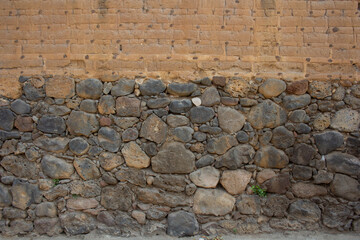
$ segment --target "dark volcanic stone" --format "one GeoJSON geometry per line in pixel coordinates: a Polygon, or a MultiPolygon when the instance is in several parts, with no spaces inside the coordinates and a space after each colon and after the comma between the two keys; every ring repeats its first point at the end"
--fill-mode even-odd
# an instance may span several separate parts
{"type": "MultiPolygon", "coordinates": [[[[202,105],[210,107],[216,105],[220,103],[220,96],[216,88],[214,87],[208,87],[203,93],[201,97],[202,105]]],[[[231,102],[231,100],[230,99],[227,103],[231,102]]],[[[226,99],[223,101],[225,101],[226,99]]],[[[236,102],[237,104],[237,101],[236,102]]]]}
{"type": "Polygon", "coordinates": [[[177,113],[184,113],[188,111],[192,108],[192,104],[191,100],[187,99],[184,99],[180,100],[172,100],[169,106],[169,108],[170,112],[177,113]]]}
{"type": "Polygon", "coordinates": [[[0,207],[3,207],[10,206],[12,202],[12,197],[8,189],[9,188],[7,188],[2,184],[0,184],[0,207]]]}
{"type": "Polygon", "coordinates": [[[272,144],[276,147],[281,149],[285,149],[293,145],[295,141],[295,138],[293,133],[282,126],[279,126],[273,130],[273,135],[271,141],[272,144]]]}
{"type": "Polygon", "coordinates": [[[289,213],[291,218],[293,218],[297,220],[308,222],[317,222],[320,220],[321,216],[321,211],[319,207],[314,203],[309,200],[297,200],[297,201],[291,204],[289,208],[289,213]]]}
{"type": "Polygon", "coordinates": [[[43,90],[41,89],[36,88],[29,83],[25,83],[23,87],[24,92],[27,99],[31,101],[35,101],[40,100],[40,99],[45,97],[45,94],[43,90]]]}
{"type": "Polygon", "coordinates": [[[85,234],[90,232],[96,228],[96,222],[94,218],[90,215],[82,212],[67,212],[67,213],[60,215],[60,220],[62,228],[63,227],[66,234],[73,235],[85,234]]]}
{"type": "Polygon", "coordinates": [[[311,96],[307,94],[302,95],[298,96],[294,95],[289,95],[285,96],[283,100],[284,108],[286,108],[288,110],[292,110],[299,109],[305,107],[310,104],[311,100],[311,96]]]}
{"type": "Polygon", "coordinates": [[[296,125],[295,130],[298,134],[307,134],[311,132],[311,126],[310,128],[307,124],[301,123],[300,123],[296,125]]]}
{"type": "Polygon", "coordinates": [[[129,128],[125,130],[122,134],[122,138],[123,142],[126,142],[133,141],[137,139],[139,134],[137,129],[135,128],[129,128]]]}
{"type": "Polygon", "coordinates": [[[74,168],[72,164],[68,163],[64,160],[50,155],[46,155],[42,158],[41,165],[43,173],[53,179],[65,179],[70,178],[70,177],[74,172],[74,168]]]}
{"type": "Polygon", "coordinates": [[[127,79],[120,79],[116,84],[116,85],[112,87],[111,91],[111,95],[118,97],[119,96],[124,96],[130,94],[134,91],[135,84],[135,80],[127,79]]]}
{"type": "Polygon", "coordinates": [[[263,183],[263,186],[265,186],[267,190],[267,192],[281,194],[285,194],[290,187],[291,186],[289,174],[281,174],[277,176],[270,179],[263,183]]]}
{"type": "Polygon", "coordinates": [[[247,133],[243,131],[239,131],[236,136],[237,139],[239,143],[245,143],[249,141],[249,137],[247,133]]]}
{"type": "Polygon", "coordinates": [[[132,192],[129,187],[119,184],[116,186],[109,186],[105,187],[102,189],[101,198],[101,205],[107,209],[113,210],[117,210],[126,211],[130,209],[132,204],[133,193],[132,192]]]}
{"type": "Polygon", "coordinates": [[[255,159],[255,164],[258,166],[265,168],[282,168],[286,167],[289,162],[289,160],[286,154],[282,151],[271,146],[265,146],[258,150],[257,152],[254,159],[255,159]]]}
{"type": "Polygon", "coordinates": [[[116,101],[116,112],[118,116],[127,117],[140,117],[140,113],[141,111],[140,107],[141,101],[136,98],[123,97],[119,97],[116,101]]]}
{"type": "Polygon", "coordinates": [[[360,175],[360,160],[354,156],[353,156],[349,154],[338,152],[334,152],[327,155],[326,156],[327,167],[329,171],[333,172],[342,173],[349,175],[357,176],[360,175]]]}
{"type": "Polygon", "coordinates": [[[211,165],[215,160],[213,156],[209,155],[206,155],[202,157],[197,161],[196,160],[196,164],[195,164],[197,168],[203,168],[203,167],[211,165]]]}
{"type": "Polygon", "coordinates": [[[11,110],[10,110],[6,108],[0,108],[0,129],[7,131],[11,131],[12,130],[15,118],[14,115],[11,110]]]}
{"type": "Polygon", "coordinates": [[[77,155],[82,155],[86,153],[89,149],[89,145],[87,141],[84,139],[80,137],[76,137],[76,138],[71,139],[69,143],[69,147],[70,151],[77,155]]]}
{"type": "Polygon", "coordinates": [[[197,85],[193,83],[170,83],[167,87],[167,89],[168,93],[179,96],[189,96],[197,89],[197,85]]]}
{"type": "Polygon", "coordinates": [[[349,219],[351,215],[351,211],[347,206],[343,205],[331,205],[325,207],[323,213],[323,224],[326,226],[330,228],[337,228],[343,226],[348,222],[348,217],[349,219]]]}
{"type": "Polygon", "coordinates": [[[205,123],[211,120],[215,115],[214,109],[207,107],[200,106],[198,107],[191,108],[190,113],[190,118],[191,122],[196,123],[205,123]]]}
{"type": "Polygon", "coordinates": [[[140,132],[140,137],[143,137],[149,140],[157,143],[161,143],[165,141],[166,140],[167,132],[167,126],[160,118],[153,114],[145,120],[142,125],[140,132]]]}
{"type": "Polygon", "coordinates": [[[274,216],[275,217],[284,217],[286,213],[287,209],[289,205],[289,201],[285,196],[281,195],[275,195],[271,194],[273,195],[268,196],[266,200],[265,208],[263,208],[263,210],[265,215],[270,217],[274,216]]]}
{"type": "Polygon", "coordinates": [[[80,104],[80,110],[88,113],[96,113],[97,111],[97,104],[95,100],[87,99],[83,100],[80,104]]]}
{"type": "Polygon", "coordinates": [[[98,138],[100,146],[104,149],[111,152],[117,152],[119,149],[121,142],[120,135],[118,132],[111,128],[107,127],[101,127],[98,133],[98,138]]]}
{"type": "Polygon", "coordinates": [[[358,201],[360,198],[360,185],[358,181],[348,176],[341,174],[335,174],[334,180],[332,182],[330,186],[330,189],[332,193],[336,196],[346,199],[350,201],[358,201]]]}
{"type": "Polygon", "coordinates": [[[12,187],[11,188],[11,193],[13,198],[12,203],[13,206],[18,208],[24,210],[32,204],[36,203],[40,203],[42,198],[42,195],[37,185],[30,184],[25,181],[20,180],[16,179],[13,183],[12,187]]]}
{"type": "Polygon", "coordinates": [[[115,112],[115,101],[113,97],[109,95],[105,95],[101,97],[100,100],[98,107],[98,110],[100,114],[114,114],[115,112]]]}
{"type": "Polygon", "coordinates": [[[343,142],[344,142],[344,138],[342,134],[336,131],[330,131],[323,133],[314,135],[315,142],[320,154],[324,155],[329,153],[342,146],[343,142]]]}
{"type": "Polygon", "coordinates": [[[147,101],[147,105],[148,107],[153,109],[158,108],[163,108],[169,105],[170,103],[170,99],[168,98],[158,98],[154,99],[151,99],[147,101]]]}
{"type": "Polygon", "coordinates": [[[300,144],[296,144],[294,147],[294,151],[293,155],[290,159],[291,162],[302,165],[308,165],[315,155],[316,152],[314,148],[309,145],[302,143],[300,144]]]}
{"type": "Polygon", "coordinates": [[[21,178],[36,179],[38,175],[38,170],[36,164],[27,160],[20,156],[10,155],[8,155],[3,158],[1,162],[1,166],[16,176],[21,178]]]}
{"type": "Polygon", "coordinates": [[[99,99],[102,93],[103,87],[103,86],[100,80],[96,79],[86,79],[76,84],[76,91],[78,96],[83,98],[94,99],[99,99]]]}
{"type": "Polygon", "coordinates": [[[78,111],[72,111],[66,123],[69,131],[71,134],[88,136],[92,133],[97,131],[99,128],[99,123],[94,114],[89,114],[84,112],[78,111]]]}
{"type": "Polygon", "coordinates": [[[167,218],[168,222],[167,234],[172,236],[181,237],[188,236],[192,236],[198,233],[199,229],[199,225],[193,213],[191,213],[183,211],[177,211],[179,212],[170,213],[167,218]]]}
{"type": "Polygon", "coordinates": [[[26,114],[30,113],[31,109],[30,105],[23,101],[19,99],[15,100],[15,101],[11,103],[11,110],[15,112],[17,114],[26,114]]]}
{"type": "Polygon", "coordinates": [[[39,119],[37,127],[38,129],[39,130],[46,133],[61,134],[65,132],[66,127],[64,119],[62,117],[52,116],[44,116],[39,119]]]}
{"type": "Polygon", "coordinates": [[[208,125],[201,125],[199,129],[201,132],[208,133],[211,135],[216,135],[222,132],[222,129],[218,127],[212,127],[208,125]]]}
{"type": "Polygon", "coordinates": [[[11,132],[0,130],[0,140],[3,141],[11,139],[19,139],[21,137],[19,132],[15,131],[11,131],[11,132]]]}
{"type": "Polygon", "coordinates": [[[311,167],[296,165],[293,168],[293,175],[294,179],[301,180],[310,180],[312,176],[312,169],[311,167]]]}
{"type": "Polygon", "coordinates": [[[165,91],[166,87],[162,81],[161,80],[149,79],[150,80],[146,80],[144,83],[140,85],[140,91],[142,95],[146,96],[157,95],[165,91]]]}
{"type": "Polygon", "coordinates": [[[253,107],[252,108],[248,116],[248,120],[252,126],[253,127],[257,129],[260,129],[268,127],[268,128],[272,128],[276,127],[285,123],[287,118],[287,114],[285,110],[270,100],[265,100],[265,101],[253,107]]]}
{"type": "Polygon", "coordinates": [[[218,168],[225,167],[232,170],[235,170],[250,162],[255,154],[255,152],[252,146],[245,144],[244,145],[240,145],[232,148],[219,158],[217,159],[215,163],[215,167],[218,168]]]}

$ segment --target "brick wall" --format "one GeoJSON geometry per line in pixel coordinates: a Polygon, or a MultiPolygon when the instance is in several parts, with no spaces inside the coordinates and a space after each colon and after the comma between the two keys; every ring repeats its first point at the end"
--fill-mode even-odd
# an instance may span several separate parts
{"type": "Polygon", "coordinates": [[[0,0],[0,89],[4,87],[4,83],[23,75],[47,74],[105,78],[114,75],[131,77],[142,76],[166,79],[178,79],[189,80],[211,75],[251,77],[273,77],[291,80],[306,78],[310,80],[341,79],[358,80],[360,64],[360,17],[358,0],[343,0],[339,1],[325,0],[54,0],[50,1],[36,0],[0,0]]]}

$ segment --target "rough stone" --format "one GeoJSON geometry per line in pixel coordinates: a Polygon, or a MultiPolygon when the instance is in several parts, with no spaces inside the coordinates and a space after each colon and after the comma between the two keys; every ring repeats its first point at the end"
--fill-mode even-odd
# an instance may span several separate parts
{"type": "Polygon", "coordinates": [[[312,173],[313,171],[311,167],[304,166],[298,165],[294,165],[292,173],[293,173],[293,178],[297,180],[310,180],[312,177],[312,173]]]}
{"type": "Polygon", "coordinates": [[[208,141],[207,147],[207,151],[210,153],[215,153],[219,155],[221,155],[223,154],[232,147],[238,144],[237,143],[236,138],[230,135],[225,135],[218,138],[213,138],[208,141]]]}
{"type": "Polygon", "coordinates": [[[169,115],[167,118],[167,124],[171,127],[175,128],[176,127],[188,125],[189,121],[189,119],[187,117],[179,115],[169,115]]]}
{"type": "Polygon", "coordinates": [[[291,186],[289,174],[281,174],[277,176],[270,179],[263,183],[263,185],[269,193],[285,194],[290,187],[291,186]]]}
{"type": "Polygon", "coordinates": [[[30,206],[32,204],[41,202],[42,196],[37,185],[30,184],[27,182],[20,180],[16,179],[13,183],[13,184],[10,190],[11,191],[12,199],[12,205],[17,208],[24,210],[30,206]]]}
{"type": "Polygon", "coordinates": [[[167,213],[159,210],[157,209],[150,208],[146,213],[146,218],[152,220],[160,220],[164,219],[167,215],[167,213]]]}
{"type": "Polygon", "coordinates": [[[222,129],[226,132],[231,134],[241,130],[244,125],[245,122],[245,118],[243,114],[242,114],[236,110],[229,107],[219,107],[218,110],[218,114],[219,124],[222,129]]]}
{"type": "Polygon", "coordinates": [[[265,100],[265,101],[251,108],[251,110],[248,116],[248,121],[250,122],[251,126],[255,128],[256,129],[269,128],[273,128],[282,125],[286,122],[287,116],[286,111],[278,105],[273,102],[270,100],[265,100]]]}
{"type": "Polygon", "coordinates": [[[197,168],[201,168],[211,165],[215,160],[213,156],[209,155],[206,155],[202,157],[197,161],[196,160],[196,164],[195,164],[197,168]]]}
{"type": "Polygon", "coordinates": [[[341,174],[335,174],[335,176],[330,186],[330,189],[332,193],[336,196],[346,199],[350,201],[358,201],[360,198],[360,185],[358,181],[348,176],[341,174]]]}
{"type": "Polygon", "coordinates": [[[330,126],[334,129],[341,131],[348,132],[354,132],[358,130],[359,128],[360,118],[360,114],[358,111],[347,108],[346,109],[342,109],[336,112],[335,116],[331,119],[331,124],[330,126]]]}
{"type": "Polygon", "coordinates": [[[125,96],[132,93],[134,90],[135,84],[135,80],[127,79],[120,79],[111,89],[111,95],[116,96],[114,97],[125,96]]]}
{"type": "Polygon", "coordinates": [[[247,143],[249,140],[249,136],[246,132],[242,131],[240,131],[236,134],[236,138],[239,143],[247,143]]]}
{"type": "Polygon", "coordinates": [[[64,160],[51,155],[46,155],[42,158],[41,165],[43,173],[53,179],[66,179],[71,177],[71,176],[74,172],[74,168],[72,164],[68,163],[64,160]]]}
{"type": "Polygon", "coordinates": [[[133,212],[132,210],[131,216],[140,224],[144,225],[146,222],[146,214],[144,212],[136,210],[134,210],[133,212]]]}
{"type": "Polygon", "coordinates": [[[199,129],[202,132],[207,133],[211,135],[216,135],[221,133],[222,131],[222,129],[218,127],[212,127],[208,125],[201,125],[199,129]]]}
{"type": "Polygon", "coordinates": [[[55,77],[47,79],[46,83],[45,84],[45,89],[46,95],[47,97],[60,98],[70,98],[74,96],[75,94],[75,84],[74,79],[68,77],[64,77],[56,76],[55,77]]]}
{"type": "Polygon", "coordinates": [[[284,217],[288,208],[289,205],[289,201],[285,196],[281,195],[271,195],[267,197],[265,205],[265,208],[263,208],[264,214],[269,217],[284,217]]]}
{"type": "Polygon", "coordinates": [[[170,99],[168,98],[154,98],[156,99],[151,99],[147,101],[147,106],[152,109],[161,108],[163,108],[167,107],[170,103],[170,99]]]}
{"type": "Polygon", "coordinates": [[[142,147],[146,154],[152,157],[156,155],[158,153],[157,149],[156,144],[152,142],[147,142],[149,143],[144,143],[142,146],[142,147]]]}
{"type": "Polygon", "coordinates": [[[308,200],[297,200],[290,205],[289,210],[290,217],[299,221],[310,222],[317,222],[320,220],[321,216],[321,211],[319,207],[314,203],[308,200]]]}
{"type": "Polygon", "coordinates": [[[36,216],[41,217],[48,217],[52,218],[57,216],[57,209],[55,203],[51,202],[43,202],[39,204],[38,204],[35,209],[36,216]]]}
{"type": "Polygon", "coordinates": [[[323,99],[327,97],[332,95],[332,91],[331,82],[323,81],[314,81],[309,84],[309,88],[308,91],[310,95],[314,98],[319,99],[323,99]]]}
{"type": "Polygon", "coordinates": [[[192,172],[189,176],[191,180],[196,186],[206,188],[215,188],[217,185],[219,181],[220,177],[220,171],[213,167],[209,166],[198,169],[194,172],[192,172]]]}
{"type": "Polygon", "coordinates": [[[226,84],[226,78],[222,76],[214,76],[212,79],[212,83],[217,86],[224,87],[226,84]]]}
{"type": "Polygon", "coordinates": [[[355,97],[350,95],[347,95],[344,100],[344,101],[346,104],[351,106],[351,108],[355,109],[359,109],[360,107],[360,99],[359,97],[355,97]]]}
{"type": "Polygon", "coordinates": [[[11,110],[17,114],[26,114],[30,113],[31,109],[30,105],[25,102],[24,101],[20,99],[16,99],[15,101],[11,103],[11,110]]]}
{"type": "Polygon", "coordinates": [[[258,173],[256,177],[256,181],[260,184],[261,184],[266,181],[276,176],[276,174],[273,170],[269,169],[264,169],[258,173]]]}
{"type": "Polygon", "coordinates": [[[98,110],[100,114],[114,114],[115,112],[115,101],[113,97],[109,95],[105,95],[100,98],[100,99],[98,107],[98,110]]]}
{"type": "Polygon", "coordinates": [[[220,104],[220,96],[216,88],[214,87],[208,87],[210,88],[206,88],[201,97],[201,101],[203,106],[210,107],[215,105],[220,104]]]}
{"type": "Polygon", "coordinates": [[[310,119],[308,115],[307,115],[305,110],[299,109],[301,110],[296,110],[291,113],[289,117],[289,120],[295,123],[299,123],[308,122],[310,119]]]}
{"type": "Polygon", "coordinates": [[[122,153],[125,159],[127,166],[137,168],[147,168],[150,164],[150,159],[146,154],[140,147],[139,145],[132,141],[126,144],[125,145],[122,150],[122,153]]]}
{"type": "Polygon", "coordinates": [[[294,149],[294,151],[292,157],[290,158],[291,162],[302,165],[309,165],[309,164],[315,155],[316,152],[314,148],[309,145],[302,143],[298,144],[295,144],[294,149]]]}
{"type": "Polygon", "coordinates": [[[140,133],[140,137],[143,137],[151,141],[158,143],[162,143],[165,141],[167,134],[167,125],[158,117],[154,114],[153,114],[145,120],[142,125],[140,133]]]}
{"type": "Polygon", "coordinates": [[[30,221],[25,220],[21,219],[17,219],[10,222],[10,228],[5,230],[5,235],[15,235],[20,234],[24,235],[25,234],[33,231],[33,223],[30,221]]]}
{"type": "Polygon", "coordinates": [[[189,96],[196,90],[197,90],[197,85],[193,83],[178,83],[174,82],[176,83],[170,83],[167,87],[167,92],[173,95],[180,96],[180,97],[189,96]]]}
{"type": "Polygon", "coordinates": [[[259,87],[258,91],[262,94],[263,94],[265,98],[270,98],[279,96],[282,92],[284,92],[286,88],[286,84],[284,81],[276,79],[268,79],[259,87]]]}
{"type": "Polygon", "coordinates": [[[324,170],[320,170],[317,175],[314,176],[314,183],[317,184],[328,184],[333,180],[334,174],[328,172],[324,170]]]}
{"type": "Polygon", "coordinates": [[[139,120],[139,119],[135,117],[114,117],[113,119],[115,124],[119,127],[123,129],[128,129],[126,128],[133,127],[139,120]]]}
{"type": "Polygon", "coordinates": [[[63,228],[66,234],[73,235],[85,234],[90,232],[96,228],[96,224],[95,220],[91,215],[81,212],[67,212],[67,213],[60,215],[60,219],[61,225],[63,228]]]}
{"type": "Polygon", "coordinates": [[[64,132],[65,132],[66,127],[64,119],[60,117],[54,116],[44,116],[39,119],[37,127],[38,129],[39,130],[46,133],[61,134],[64,132]]]}
{"type": "Polygon", "coordinates": [[[138,200],[144,203],[147,203],[157,205],[172,207],[184,206],[188,206],[190,205],[190,201],[188,197],[187,198],[184,194],[178,193],[173,193],[160,191],[159,189],[153,188],[138,188],[136,193],[137,195],[138,200]]]}
{"type": "Polygon", "coordinates": [[[198,106],[199,107],[195,107],[191,108],[190,113],[190,118],[191,122],[196,123],[205,123],[211,120],[215,115],[215,113],[213,109],[208,107],[198,106]]]}
{"type": "Polygon", "coordinates": [[[27,117],[17,116],[17,117],[14,124],[17,129],[22,132],[32,132],[34,127],[33,126],[33,121],[31,117],[27,117]]]}
{"type": "Polygon", "coordinates": [[[216,189],[201,189],[201,188],[196,191],[194,198],[194,202],[193,209],[195,214],[203,214],[210,215],[221,216],[225,215],[229,213],[233,210],[235,203],[235,198],[229,194],[222,190],[216,189]]]}
{"type": "Polygon", "coordinates": [[[135,128],[129,128],[125,130],[122,134],[122,138],[123,142],[126,142],[133,141],[137,139],[139,134],[137,129],[135,128]]]}
{"type": "Polygon", "coordinates": [[[324,114],[318,114],[314,120],[313,122],[313,126],[315,130],[322,131],[326,129],[330,126],[330,120],[331,122],[330,115],[331,114],[326,113],[324,114]]]}
{"type": "Polygon", "coordinates": [[[66,151],[68,147],[69,141],[69,139],[67,138],[60,137],[50,138],[46,136],[42,136],[34,140],[34,145],[46,151],[48,151],[56,153],[61,153],[66,151]]]}
{"type": "Polygon", "coordinates": [[[154,172],[163,173],[189,173],[193,171],[195,167],[195,157],[192,152],[186,149],[183,144],[176,142],[166,142],[161,148],[157,155],[151,159],[152,168],[154,172]]]}
{"type": "Polygon", "coordinates": [[[111,210],[115,210],[126,211],[130,209],[132,204],[133,194],[133,193],[130,188],[124,185],[119,184],[115,186],[108,186],[103,188],[101,194],[101,205],[107,209],[111,210]]]}
{"type": "Polygon", "coordinates": [[[123,97],[118,97],[116,101],[116,112],[118,116],[127,117],[140,117],[141,110],[140,108],[141,102],[137,98],[123,97]]]}
{"type": "Polygon", "coordinates": [[[102,93],[103,86],[100,80],[96,79],[86,79],[76,84],[76,92],[78,96],[87,99],[99,99],[102,93]]]}
{"type": "Polygon", "coordinates": [[[9,188],[7,188],[2,184],[0,184],[0,207],[6,207],[11,205],[12,201],[12,197],[8,189],[9,188]]]}
{"type": "Polygon", "coordinates": [[[21,138],[20,133],[16,131],[11,131],[11,132],[0,130],[0,140],[3,141],[9,140],[12,139],[17,139],[21,138]]]}
{"type": "Polygon", "coordinates": [[[311,198],[315,196],[322,196],[327,194],[327,190],[325,187],[307,183],[306,183],[299,182],[292,185],[292,191],[296,197],[301,198],[311,198]]]}
{"type": "Polygon", "coordinates": [[[307,92],[309,83],[308,84],[308,80],[299,80],[301,81],[296,81],[289,84],[287,86],[286,92],[290,94],[301,95],[305,94],[307,92]]]}
{"type": "Polygon", "coordinates": [[[84,99],[86,100],[81,101],[80,106],[80,110],[88,113],[96,113],[97,111],[97,101],[88,99],[84,99]]]}
{"type": "Polygon", "coordinates": [[[224,89],[227,92],[233,97],[246,97],[251,90],[251,84],[248,80],[241,78],[233,78],[228,81],[224,89]]]}
{"type": "Polygon", "coordinates": [[[247,186],[250,181],[252,174],[253,173],[240,169],[238,170],[225,170],[222,175],[220,182],[227,192],[233,195],[240,194],[244,192],[247,186]]]}
{"type": "Polygon", "coordinates": [[[9,207],[5,207],[2,211],[2,216],[3,218],[12,219],[17,219],[21,218],[23,219],[27,217],[27,213],[25,211],[15,208],[9,207]]]}
{"type": "Polygon", "coordinates": [[[117,152],[119,149],[121,143],[120,134],[113,129],[108,127],[101,127],[98,133],[98,140],[101,147],[106,150],[112,152],[117,152]]]}
{"type": "Polygon", "coordinates": [[[93,198],[71,198],[67,200],[67,204],[66,205],[68,209],[77,210],[83,210],[87,209],[96,208],[99,204],[97,200],[93,198]]]}
{"type": "Polygon", "coordinates": [[[157,95],[165,91],[166,87],[162,81],[161,80],[149,79],[142,84],[140,84],[140,91],[142,95],[146,96],[157,95]]]}
{"type": "Polygon", "coordinates": [[[49,106],[48,113],[51,115],[59,116],[63,116],[68,115],[71,111],[68,107],[60,105],[61,106],[54,105],[56,106],[49,106]]]}
{"type": "Polygon", "coordinates": [[[169,105],[169,108],[170,112],[175,113],[185,113],[189,111],[192,107],[192,103],[191,100],[187,99],[184,99],[180,100],[172,100],[169,105]]]}
{"type": "Polygon", "coordinates": [[[305,95],[296,96],[298,95],[288,95],[284,97],[283,101],[283,105],[285,109],[289,110],[293,110],[303,108],[309,105],[311,101],[311,96],[307,94],[303,94],[305,95]]]}
{"type": "Polygon", "coordinates": [[[239,100],[238,98],[226,97],[221,97],[221,100],[220,100],[222,104],[224,104],[226,106],[236,106],[238,104],[239,100]]]}
{"type": "Polygon", "coordinates": [[[92,133],[97,132],[99,128],[99,123],[94,114],[90,114],[80,111],[72,111],[70,114],[66,123],[70,134],[75,135],[80,135],[87,136],[87,137],[92,133]]]}
{"type": "Polygon", "coordinates": [[[100,173],[99,170],[94,162],[90,160],[85,158],[86,159],[75,159],[74,164],[74,166],[76,170],[79,175],[83,180],[87,180],[96,179],[100,177],[100,173]]]}
{"type": "Polygon", "coordinates": [[[351,154],[355,156],[360,156],[360,138],[353,137],[349,136],[346,141],[346,145],[347,153],[351,154]]]}
{"type": "Polygon", "coordinates": [[[286,154],[282,151],[271,146],[265,146],[258,150],[254,158],[255,162],[256,165],[265,168],[282,168],[286,167],[289,162],[289,160],[286,154]]]}
{"type": "Polygon", "coordinates": [[[199,225],[194,214],[192,213],[187,212],[183,211],[178,211],[169,214],[167,220],[168,223],[167,234],[171,236],[182,237],[188,236],[192,236],[198,233],[199,229],[199,225]]]}
{"type": "Polygon", "coordinates": [[[45,97],[45,94],[43,90],[41,89],[39,89],[31,85],[31,83],[25,83],[23,86],[23,90],[27,99],[31,101],[37,101],[45,97]]]}
{"type": "Polygon", "coordinates": [[[49,201],[53,201],[57,199],[57,198],[64,197],[67,195],[68,195],[69,191],[68,187],[65,185],[58,185],[56,186],[55,186],[46,192],[44,194],[45,198],[49,201]]]}
{"type": "Polygon", "coordinates": [[[240,105],[244,107],[250,107],[254,106],[258,104],[258,101],[254,99],[246,98],[241,98],[240,101],[240,105]]]}
{"type": "Polygon", "coordinates": [[[108,226],[114,226],[115,224],[115,220],[112,214],[106,211],[104,211],[100,212],[97,216],[97,220],[102,223],[106,224],[108,226]]]}
{"type": "Polygon", "coordinates": [[[241,195],[241,197],[237,200],[236,205],[237,210],[242,214],[247,215],[258,215],[260,214],[261,206],[261,202],[259,196],[253,195],[241,195]]]}
{"type": "Polygon", "coordinates": [[[184,192],[184,191],[186,187],[187,181],[184,175],[170,175],[172,174],[167,175],[161,174],[162,175],[158,175],[154,176],[152,185],[155,187],[166,190],[166,191],[179,192],[184,192]]]}
{"type": "Polygon", "coordinates": [[[241,167],[245,164],[250,162],[254,156],[255,152],[252,146],[246,144],[244,145],[240,145],[232,148],[222,156],[216,160],[215,165],[216,168],[226,167],[227,168],[233,170],[237,169],[241,167]]]}
{"type": "Polygon", "coordinates": [[[190,142],[192,139],[192,135],[194,132],[194,130],[192,128],[188,127],[176,127],[173,131],[174,136],[174,140],[182,142],[190,142]]]}
{"type": "Polygon", "coordinates": [[[46,218],[39,218],[34,221],[34,225],[35,231],[39,234],[46,234],[51,237],[58,234],[62,233],[63,229],[61,227],[60,222],[58,218],[50,218],[44,217],[46,218]]]}
{"type": "Polygon", "coordinates": [[[10,155],[6,155],[8,156],[4,156],[1,162],[1,166],[6,170],[13,174],[14,175],[21,178],[36,179],[38,176],[39,169],[38,171],[36,164],[27,160],[20,156],[10,155]]]}
{"type": "Polygon", "coordinates": [[[358,176],[360,172],[360,160],[354,156],[353,156],[349,154],[338,152],[333,152],[325,156],[325,158],[327,163],[327,167],[329,171],[334,172],[350,175],[358,176]]]}
{"type": "Polygon", "coordinates": [[[84,139],[80,137],[75,137],[69,141],[69,147],[70,151],[77,155],[81,156],[82,155],[86,154],[90,147],[88,142],[84,139]]]}
{"type": "Polygon", "coordinates": [[[348,219],[351,215],[351,210],[345,206],[343,205],[330,205],[325,207],[323,213],[322,217],[322,221],[324,225],[330,228],[338,228],[345,225],[348,221],[348,219]]]}
{"type": "Polygon", "coordinates": [[[294,144],[295,140],[294,134],[290,131],[285,128],[286,127],[280,126],[274,129],[272,133],[273,133],[272,137],[271,142],[276,148],[285,149],[290,147],[294,144]]]}
{"type": "Polygon", "coordinates": [[[10,110],[6,108],[0,108],[0,129],[7,131],[11,131],[13,128],[15,118],[14,115],[11,110],[10,110]]]}

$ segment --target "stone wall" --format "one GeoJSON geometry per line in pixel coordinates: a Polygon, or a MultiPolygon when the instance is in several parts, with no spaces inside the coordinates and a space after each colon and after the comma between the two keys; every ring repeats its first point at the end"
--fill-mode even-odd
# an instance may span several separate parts
{"type": "Polygon", "coordinates": [[[304,80],[291,82],[274,79],[256,79],[252,81],[216,76],[187,83],[171,83],[167,85],[160,80],[148,79],[122,79],[111,82],[103,82],[97,79],[75,79],[62,76],[22,77],[18,80],[23,94],[17,100],[0,97],[0,209],[0,230],[3,235],[30,234],[47,234],[51,236],[64,232],[71,235],[87,233],[91,231],[121,236],[165,234],[180,236],[199,234],[251,233],[301,229],[316,230],[360,231],[360,187],[359,183],[360,163],[360,85],[348,81],[326,82],[304,80]],[[265,197],[254,194],[252,187],[257,185],[268,192],[265,197]]]}
{"type": "Polygon", "coordinates": [[[108,78],[114,75],[131,78],[142,76],[167,80],[172,79],[193,80],[211,75],[273,78],[323,80],[340,79],[359,80],[360,42],[359,0],[153,0],[54,0],[50,1],[38,0],[0,0],[0,23],[0,92],[11,81],[16,85],[16,79],[21,75],[49,74],[66,75],[83,78],[108,78]]]}

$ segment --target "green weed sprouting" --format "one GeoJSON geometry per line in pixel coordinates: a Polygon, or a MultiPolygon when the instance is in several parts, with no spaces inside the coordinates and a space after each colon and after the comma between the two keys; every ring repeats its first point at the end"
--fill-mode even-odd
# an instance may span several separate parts
{"type": "Polygon", "coordinates": [[[251,188],[255,194],[259,195],[261,197],[266,197],[267,193],[266,190],[262,189],[259,185],[254,185],[252,186],[251,187],[251,188]]]}
{"type": "Polygon", "coordinates": [[[53,179],[54,186],[57,186],[59,184],[60,180],[58,179],[53,179]]]}

